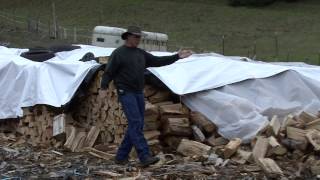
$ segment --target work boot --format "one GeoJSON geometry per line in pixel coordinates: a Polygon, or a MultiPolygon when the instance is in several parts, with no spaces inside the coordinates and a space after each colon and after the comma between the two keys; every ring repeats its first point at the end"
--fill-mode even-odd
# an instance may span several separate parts
{"type": "Polygon", "coordinates": [[[150,156],[148,157],[143,161],[141,162],[141,166],[144,167],[148,167],[148,166],[156,163],[161,159],[158,157],[154,157],[150,156]]]}
{"type": "Polygon", "coordinates": [[[129,160],[128,159],[120,160],[119,160],[115,158],[115,164],[120,165],[125,165],[129,163],[129,160]]]}

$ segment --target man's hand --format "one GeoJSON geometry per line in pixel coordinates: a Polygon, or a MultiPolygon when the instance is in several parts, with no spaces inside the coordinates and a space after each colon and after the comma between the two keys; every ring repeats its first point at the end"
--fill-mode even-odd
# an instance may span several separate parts
{"type": "Polygon", "coordinates": [[[190,50],[180,50],[178,53],[180,59],[186,58],[192,55],[192,51],[190,50]]]}

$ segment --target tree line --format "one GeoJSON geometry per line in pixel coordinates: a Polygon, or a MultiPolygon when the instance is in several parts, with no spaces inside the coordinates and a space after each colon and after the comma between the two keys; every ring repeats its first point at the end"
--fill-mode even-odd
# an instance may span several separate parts
{"type": "MultiPolygon", "coordinates": [[[[268,5],[273,3],[278,0],[227,0],[229,1],[229,5],[234,6],[244,6],[248,5],[257,6],[263,6],[268,5]]],[[[282,1],[291,2],[295,2],[299,0],[284,0],[282,1]]]]}

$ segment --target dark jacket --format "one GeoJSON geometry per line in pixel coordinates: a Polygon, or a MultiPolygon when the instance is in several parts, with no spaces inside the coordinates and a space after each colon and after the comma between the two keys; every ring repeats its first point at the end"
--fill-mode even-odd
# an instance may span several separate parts
{"type": "Polygon", "coordinates": [[[114,80],[117,89],[120,89],[130,91],[142,91],[144,87],[144,70],[149,67],[157,67],[171,64],[178,60],[179,58],[178,54],[170,56],[157,57],[139,48],[133,48],[125,46],[121,46],[115,50],[111,55],[102,78],[101,85],[101,89],[107,89],[108,85],[111,80],[114,80]]]}

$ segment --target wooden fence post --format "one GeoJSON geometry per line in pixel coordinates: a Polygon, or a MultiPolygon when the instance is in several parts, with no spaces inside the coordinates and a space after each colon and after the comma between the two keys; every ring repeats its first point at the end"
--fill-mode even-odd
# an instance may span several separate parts
{"type": "Polygon", "coordinates": [[[52,11],[53,25],[53,37],[56,38],[57,38],[58,32],[57,34],[58,29],[57,24],[57,20],[56,16],[55,5],[54,1],[52,1],[52,11]]]}
{"type": "Polygon", "coordinates": [[[222,35],[222,54],[225,55],[225,35],[222,35]]]}
{"type": "Polygon", "coordinates": [[[279,57],[279,45],[278,38],[278,34],[279,33],[275,32],[275,56],[277,60],[279,57]]]}
{"type": "Polygon", "coordinates": [[[75,26],[73,29],[73,40],[75,44],[77,41],[77,30],[75,26]]]}

